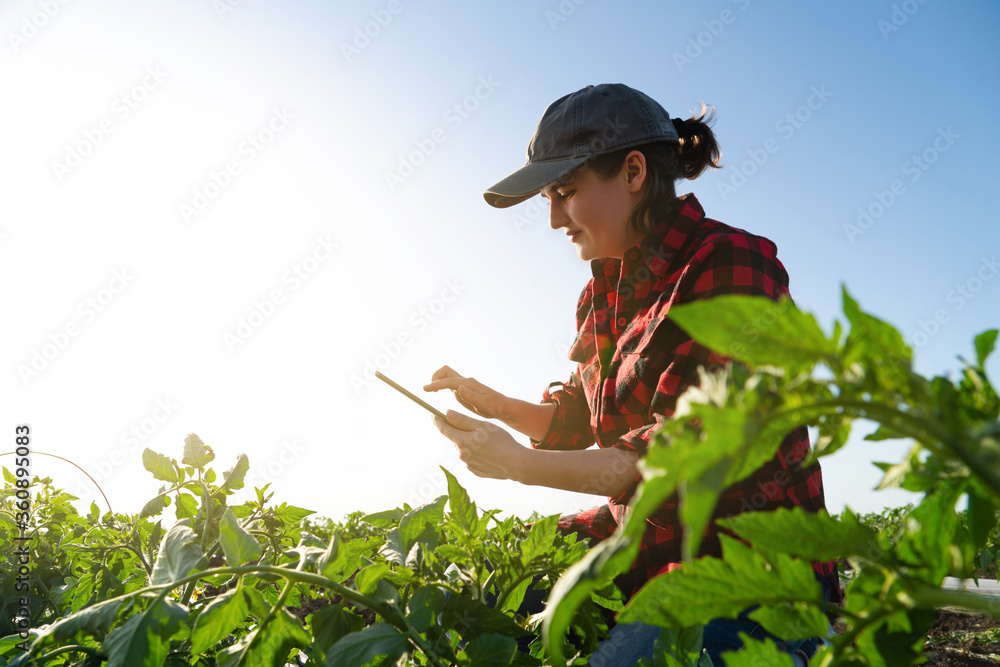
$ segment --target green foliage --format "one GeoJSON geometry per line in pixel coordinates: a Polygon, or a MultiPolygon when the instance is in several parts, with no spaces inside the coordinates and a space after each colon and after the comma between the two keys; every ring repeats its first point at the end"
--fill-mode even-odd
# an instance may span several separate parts
{"type": "MultiPolygon", "coordinates": [[[[670,317],[698,341],[735,359],[723,372],[703,373],[701,384],[680,397],[677,414],[655,436],[641,465],[644,481],[634,497],[628,519],[616,538],[599,544],[567,572],[554,589],[543,634],[557,664],[562,664],[566,621],[596,583],[608,581],[629,566],[647,518],[668,497],[677,492],[684,533],[684,566],[653,580],[630,601],[618,619],[656,624],[680,633],[719,617],[732,617],[752,605],[762,605],[751,616],[777,637],[792,639],[826,634],[826,613],[839,616],[847,629],[815,660],[822,665],[916,664],[935,607],[949,605],[1000,615],[998,603],[981,595],[942,590],[943,577],[996,573],[997,518],[1000,505],[1000,403],[983,367],[996,343],[996,329],[975,338],[975,364],[964,360],[960,379],[922,377],[912,369],[912,352],[893,326],[863,311],[844,289],[844,312],[850,328],[845,338],[839,321],[829,337],[790,302],[748,297],[724,297],[671,308],[670,317]],[[784,436],[798,425],[813,425],[819,434],[809,462],[843,447],[854,419],[874,420],[879,427],[867,440],[909,439],[913,450],[901,463],[883,465],[883,487],[895,486],[925,494],[917,507],[870,522],[847,512],[840,518],[787,509],[738,515],[719,522],[744,541],[725,538],[722,558],[693,558],[723,489],[748,477],[775,454],[784,436]],[[854,571],[842,609],[821,600],[809,561],[846,560],[854,571]],[[964,500],[970,509],[962,516],[955,510],[964,500]]],[[[773,645],[755,643],[726,659],[726,664],[776,664],[773,645]]]]}
{"type": "MultiPolygon", "coordinates": [[[[825,634],[828,614],[838,616],[846,629],[814,658],[813,665],[916,665],[936,607],[947,605],[998,614],[997,602],[974,594],[941,589],[943,577],[995,576],[1000,537],[1000,402],[983,368],[998,338],[995,329],[975,337],[975,363],[965,361],[960,378],[924,378],[912,370],[912,353],[894,327],[863,311],[844,290],[847,335],[839,321],[829,336],[789,302],[731,296],[673,308],[669,315],[694,337],[737,361],[680,397],[676,417],[663,425],[640,465],[644,477],[623,528],[592,549],[557,531],[558,517],[498,518],[498,510],[481,511],[447,470],[448,493],[419,507],[402,507],[334,522],[285,503],[274,504],[267,486],[255,490],[255,500],[230,505],[232,494],[243,487],[250,461],[243,454],[220,476],[210,468],[215,452],[193,433],[185,439],[181,461],[146,449],[143,466],[162,485],[137,516],[77,512],[71,496],[34,477],[32,516],[22,515],[17,494],[30,484],[4,470],[5,485],[0,493],[0,542],[20,548],[32,565],[30,591],[19,589],[17,559],[0,562],[0,665],[188,665],[230,667],[257,665],[517,665],[584,664],[607,634],[606,615],[663,626],[651,667],[704,667],[702,625],[757,605],[750,617],[776,636],[790,641],[825,634]],[[794,509],[744,513],[718,522],[736,538],[722,537],[722,558],[694,558],[724,488],[745,479],[774,456],[785,434],[803,423],[817,428],[814,459],[843,448],[854,419],[874,420],[879,426],[866,440],[909,439],[914,447],[900,463],[882,463],[883,487],[895,486],[924,494],[919,505],[858,517],[848,510],[838,517],[794,509]],[[647,517],[676,492],[684,533],[684,566],[654,579],[625,605],[613,579],[634,562],[647,517]],[[847,562],[852,572],[842,607],[823,601],[810,561],[847,562]],[[550,590],[545,612],[525,617],[519,611],[529,589],[550,590]],[[22,607],[29,609],[30,651],[19,648],[22,607]]],[[[749,641],[744,650],[724,656],[725,665],[792,664],[772,641],[749,641]]]]}
{"type": "MultiPolygon", "coordinates": [[[[137,516],[78,515],[70,496],[52,488],[50,480],[33,480],[37,490],[30,556],[35,567],[33,581],[30,651],[21,651],[14,623],[6,627],[0,646],[0,665],[125,665],[197,664],[224,667],[295,664],[350,666],[374,664],[455,665],[538,665],[543,651],[538,638],[528,654],[517,650],[516,638],[532,638],[539,620],[516,613],[529,586],[549,587],[588,547],[556,532],[557,516],[527,524],[517,518],[497,519],[497,511],[482,512],[448,471],[448,494],[415,509],[408,506],[367,516],[353,514],[343,523],[308,518],[313,512],[285,504],[273,505],[266,487],[255,490],[256,500],[230,506],[227,502],[249,469],[244,455],[220,478],[208,466],[216,456],[194,433],[186,437],[182,461],[146,449],[142,462],[155,479],[167,483],[137,516]],[[172,504],[174,518],[163,516],[172,504]]],[[[582,651],[592,652],[606,631],[600,606],[590,601],[573,621],[582,651]]],[[[8,540],[17,535],[13,487],[4,491],[0,528],[8,540]]],[[[17,567],[5,567],[0,583],[13,591],[17,567]]],[[[599,599],[605,604],[620,606],[609,589],[599,599]]],[[[5,621],[20,611],[12,607],[5,621]]]]}

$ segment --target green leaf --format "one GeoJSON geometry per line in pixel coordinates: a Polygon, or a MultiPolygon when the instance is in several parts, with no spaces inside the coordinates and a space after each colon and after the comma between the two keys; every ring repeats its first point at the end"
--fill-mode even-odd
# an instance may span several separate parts
{"type": "Polygon", "coordinates": [[[219,538],[227,563],[231,566],[239,566],[260,558],[262,551],[261,547],[255,538],[241,526],[231,510],[227,508],[220,519],[219,528],[220,533],[219,538]]]}
{"type": "Polygon", "coordinates": [[[672,306],[667,315],[698,342],[722,354],[755,366],[772,366],[785,367],[794,376],[836,352],[835,344],[826,338],[813,315],[799,311],[787,296],[777,302],[765,296],[721,295],[710,299],[672,306]]]}
{"type": "Polygon", "coordinates": [[[408,553],[414,544],[429,527],[434,527],[442,523],[444,516],[444,505],[447,499],[443,495],[433,501],[409,511],[400,518],[398,526],[399,533],[404,552],[408,553]]]}
{"type": "Polygon", "coordinates": [[[198,513],[198,502],[195,497],[187,493],[178,493],[175,512],[178,519],[186,519],[195,517],[198,513]]]}
{"type": "Polygon", "coordinates": [[[450,472],[442,466],[441,469],[446,476],[448,482],[449,518],[463,530],[465,539],[475,539],[478,535],[478,514],[475,503],[471,502],[467,492],[450,472]]]}
{"type": "MultiPolygon", "coordinates": [[[[636,559],[640,542],[629,539],[625,531],[619,531],[601,542],[576,563],[566,570],[553,587],[542,627],[544,644],[551,654],[554,665],[566,665],[566,659],[563,645],[565,636],[580,605],[590,599],[591,593],[611,583],[614,577],[627,570],[636,559]]],[[[643,488],[649,489],[651,484],[647,483],[643,488]]],[[[629,523],[624,530],[629,530],[629,523]]]]}
{"type": "Polygon", "coordinates": [[[215,645],[230,634],[245,621],[249,612],[248,603],[240,586],[223,593],[212,600],[197,616],[191,636],[191,652],[196,655],[204,653],[206,649],[215,645]]]}
{"type": "Polygon", "coordinates": [[[883,550],[874,531],[860,522],[850,509],[845,509],[843,521],[831,517],[824,511],[810,513],[800,507],[790,508],[780,508],[772,512],[748,512],[718,521],[720,526],[731,529],[757,547],[782,552],[808,560],[819,562],[854,556],[882,558],[883,550]]]}
{"type": "Polygon", "coordinates": [[[187,608],[177,603],[163,599],[156,599],[149,607],[142,612],[129,618],[123,625],[109,634],[103,644],[103,651],[108,657],[107,667],[160,667],[165,662],[170,646],[170,639],[181,629],[188,615],[187,608]]]}
{"type": "Polygon", "coordinates": [[[357,539],[345,542],[336,532],[331,539],[326,551],[317,561],[317,571],[324,576],[339,582],[361,567],[362,559],[371,555],[375,551],[366,540],[357,539]]]}
{"type": "Polygon", "coordinates": [[[5,481],[10,484],[16,484],[17,478],[5,467],[3,467],[3,476],[5,481]]]}
{"type": "Polygon", "coordinates": [[[360,570],[355,576],[355,584],[358,591],[364,595],[370,595],[375,592],[377,582],[384,577],[386,573],[391,572],[391,566],[386,563],[375,563],[360,570]]]}
{"type": "Polygon", "coordinates": [[[846,368],[858,362],[872,375],[879,388],[897,391],[906,391],[909,386],[911,370],[912,350],[905,342],[902,336],[894,327],[880,319],[863,312],[847,291],[846,287],[842,287],[843,309],[851,324],[851,328],[840,353],[842,365],[846,368]]]}
{"type": "Polygon", "coordinates": [[[975,339],[975,346],[978,366],[981,370],[985,368],[985,362],[994,349],[998,333],[998,329],[991,329],[978,334],[975,339]]]}
{"type": "Polygon", "coordinates": [[[163,538],[152,572],[151,583],[155,584],[166,584],[178,581],[197,569],[204,567],[206,561],[199,546],[196,535],[190,527],[188,520],[175,523],[163,538]]]}
{"type": "Polygon", "coordinates": [[[506,612],[516,612],[520,607],[526,593],[531,582],[528,578],[524,578],[515,587],[508,592],[507,596],[499,610],[506,612]]]}
{"type": "MultiPolygon", "coordinates": [[[[223,482],[219,489],[223,494],[228,495],[234,491],[243,488],[246,474],[249,469],[249,462],[248,457],[244,454],[240,454],[235,465],[223,473],[223,482]]],[[[263,504],[262,492],[270,485],[266,485],[258,494],[259,501],[263,504]]]]}
{"type": "Polygon", "coordinates": [[[803,467],[810,466],[821,457],[833,454],[847,443],[851,429],[851,420],[844,418],[840,418],[829,415],[824,415],[819,419],[818,430],[818,436],[807,459],[801,464],[803,467]]]}
{"type": "Polygon", "coordinates": [[[176,462],[172,459],[164,455],[155,452],[149,448],[145,448],[142,455],[143,465],[146,470],[153,474],[154,478],[159,480],[177,484],[179,480],[176,462]]]}
{"type": "Polygon", "coordinates": [[[169,497],[166,492],[167,487],[161,485],[159,494],[144,505],[139,515],[140,519],[158,515],[169,505],[170,501],[169,497]]]}
{"type": "MultiPolygon", "coordinates": [[[[950,573],[954,561],[963,559],[956,538],[960,525],[955,509],[962,488],[952,486],[943,488],[927,495],[909,515],[905,523],[906,531],[897,544],[897,550],[901,559],[920,566],[924,581],[933,586],[940,586],[944,577],[950,573]]],[[[966,557],[970,562],[974,554],[970,552],[966,557]]]]}
{"type": "Polygon", "coordinates": [[[996,526],[998,521],[997,505],[996,501],[971,491],[968,495],[968,503],[967,524],[976,549],[981,549],[986,545],[991,533],[996,526]]]}
{"type": "Polygon", "coordinates": [[[95,636],[100,636],[108,630],[114,622],[124,600],[118,599],[110,599],[85,607],[74,613],[58,620],[44,629],[39,630],[33,651],[50,643],[63,644],[70,643],[79,631],[83,631],[95,636]]]}
{"type": "Polygon", "coordinates": [[[311,616],[309,623],[314,645],[319,649],[324,656],[335,643],[348,634],[360,631],[364,626],[364,618],[344,608],[343,604],[335,604],[322,607],[311,616]]]}
{"type": "Polygon", "coordinates": [[[285,609],[278,609],[263,629],[258,628],[233,645],[219,652],[218,657],[219,667],[255,667],[269,665],[284,665],[292,648],[307,649],[310,644],[310,637],[299,621],[285,609]]]}
{"type": "Polygon", "coordinates": [[[739,634],[744,643],[745,648],[737,652],[724,653],[722,657],[726,667],[759,667],[764,664],[770,667],[795,667],[791,656],[778,648],[775,642],[769,638],[762,642],[754,640],[744,633],[739,634]]]}
{"type": "Polygon", "coordinates": [[[363,516],[361,520],[380,528],[391,528],[395,526],[406,512],[403,509],[397,508],[363,516]]]}
{"type": "Polygon", "coordinates": [[[814,637],[825,637],[829,630],[829,621],[824,613],[816,606],[809,606],[802,603],[795,603],[794,605],[786,604],[762,606],[749,614],[750,618],[758,622],[769,632],[779,638],[786,640],[802,640],[814,637]]]}
{"type": "Polygon", "coordinates": [[[654,652],[651,667],[698,667],[702,657],[703,637],[703,626],[697,626],[678,630],[674,628],[661,628],[660,633],[654,644],[654,652]]]}
{"type": "Polygon", "coordinates": [[[510,665],[518,646],[514,637],[496,634],[484,634],[473,639],[469,642],[460,658],[460,664],[476,667],[505,667],[510,665]]]}
{"type": "Polygon", "coordinates": [[[546,555],[552,548],[558,527],[559,515],[552,515],[533,523],[526,539],[520,544],[520,562],[526,569],[535,558],[546,555]]]}
{"type": "Polygon", "coordinates": [[[479,601],[465,596],[453,595],[447,602],[442,613],[442,626],[456,630],[464,639],[470,639],[483,634],[494,633],[518,637],[528,634],[509,616],[479,601]]]}
{"type": "Polygon", "coordinates": [[[723,559],[706,557],[685,564],[682,568],[654,578],[639,591],[619,615],[619,622],[627,623],[638,620],[651,624],[673,627],[688,627],[706,623],[715,618],[734,618],[743,610],[755,604],[772,604],[800,601],[821,602],[820,587],[809,562],[793,560],[785,554],[773,553],[765,557],[762,552],[722,534],[723,559]]]}
{"type": "Polygon", "coordinates": [[[426,632],[429,627],[436,622],[437,616],[443,609],[446,601],[444,592],[433,586],[425,586],[415,591],[408,604],[408,620],[412,626],[420,632],[426,632]]]}
{"type": "Polygon", "coordinates": [[[408,638],[392,626],[385,623],[376,623],[359,632],[355,632],[347,635],[334,644],[327,654],[325,663],[326,667],[362,667],[378,657],[387,657],[389,664],[398,659],[409,646],[408,638]]]}
{"type": "Polygon", "coordinates": [[[185,465],[191,466],[194,468],[203,468],[215,458],[215,454],[211,448],[204,444],[202,440],[194,433],[186,435],[182,459],[181,462],[185,465]]]}
{"type": "Polygon", "coordinates": [[[401,565],[406,562],[407,552],[404,546],[402,537],[398,528],[392,528],[386,534],[386,542],[378,552],[389,562],[401,565]]]}
{"type": "Polygon", "coordinates": [[[286,526],[296,525],[303,519],[308,516],[315,513],[314,511],[289,505],[287,503],[283,503],[272,510],[275,517],[279,518],[286,526]]]}

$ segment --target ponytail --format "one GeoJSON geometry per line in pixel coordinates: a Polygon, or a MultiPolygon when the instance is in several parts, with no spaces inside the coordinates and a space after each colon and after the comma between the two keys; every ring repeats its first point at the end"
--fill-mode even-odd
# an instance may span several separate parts
{"type": "Polygon", "coordinates": [[[674,124],[680,138],[678,156],[678,178],[696,179],[707,167],[720,168],[719,162],[721,153],[718,143],[710,126],[715,120],[716,115],[714,107],[700,104],[700,115],[681,121],[675,119],[674,124]]]}

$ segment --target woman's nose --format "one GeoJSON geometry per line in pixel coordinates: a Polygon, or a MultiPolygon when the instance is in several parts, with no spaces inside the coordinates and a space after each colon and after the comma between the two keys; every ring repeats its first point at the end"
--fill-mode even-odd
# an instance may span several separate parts
{"type": "Polygon", "coordinates": [[[552,229],[558,229],[566,224],[565,213],[562,209],[561,205],[557,202],[549,202],[549,224],[552,229]]]}

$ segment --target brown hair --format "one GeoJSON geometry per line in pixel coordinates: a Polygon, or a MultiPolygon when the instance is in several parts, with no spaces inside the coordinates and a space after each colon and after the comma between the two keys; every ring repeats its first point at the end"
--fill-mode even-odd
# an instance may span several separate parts
{"type": "Polygon", "coordinates": [[[720,168],[720,148],[710,125],[715,121],[715,108],[702,103],[699,115],[684,120],[681,128],[679,142],[659,142],[625,148],[597,156],[589,160],[584,166],[593,168],[600,178],[606,180],[619,173],[626,156],[633,150],[639,150],[646,159],[648,190],[633,212],[628,223],[631,228],[641,232],[649,232],[657,217],[670,210],[676,200],[675,181],[684,178],[693,180],[709,167],[720,168]]]}

